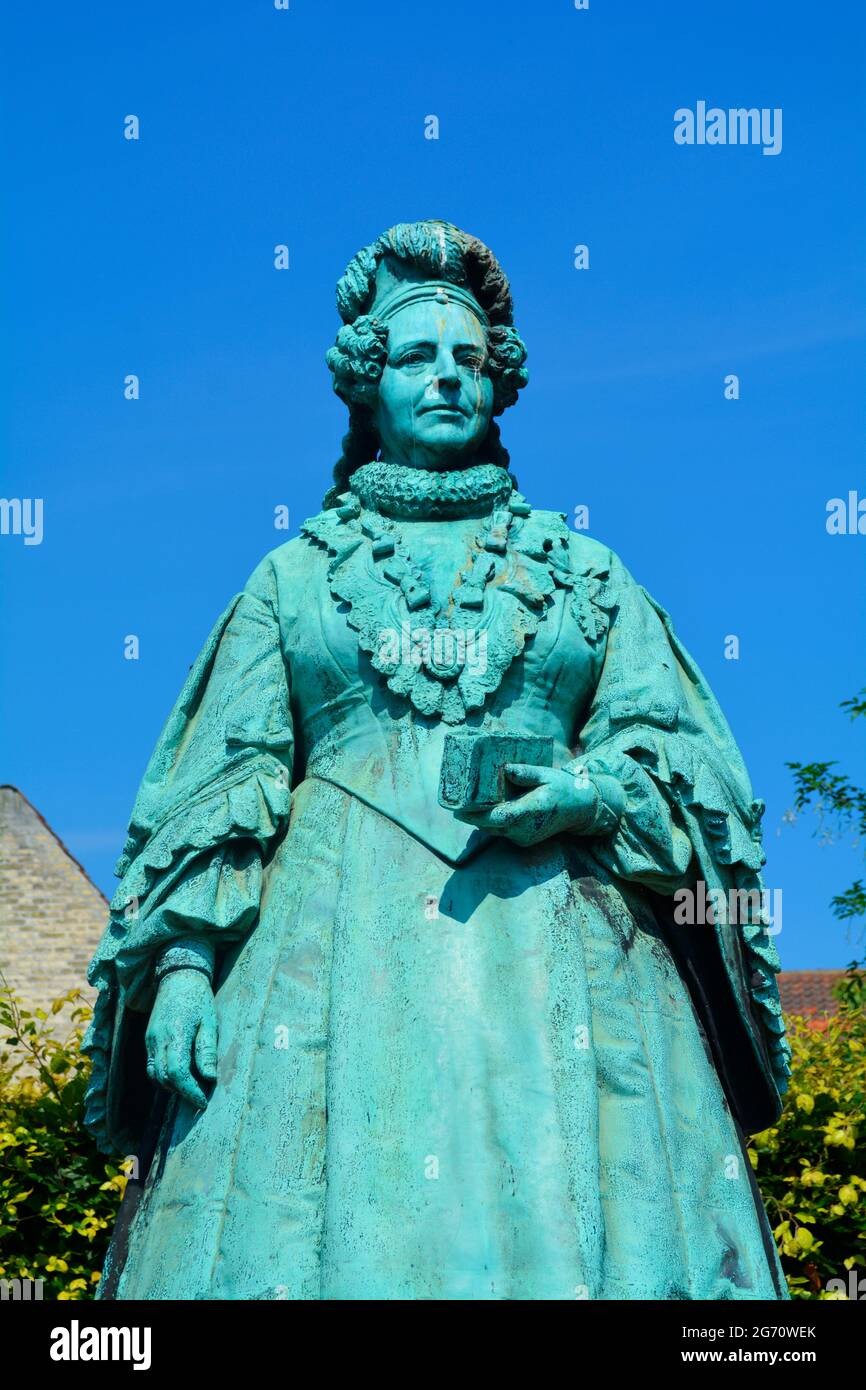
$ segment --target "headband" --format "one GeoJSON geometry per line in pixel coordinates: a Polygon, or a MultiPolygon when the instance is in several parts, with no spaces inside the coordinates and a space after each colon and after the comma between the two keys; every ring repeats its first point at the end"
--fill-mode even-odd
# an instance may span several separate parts
{"type": "Polygon", "coordinates": [[[414,282],[389,294],[379,303],[374,303],[370,312],[372,316],[384,322],[409,304],[430,300],[446,305],[453,302],[461,305],[473,313],[485,328],[489,327],[489,318],[473,295],[458,285],[439,280],[414,282]]]}

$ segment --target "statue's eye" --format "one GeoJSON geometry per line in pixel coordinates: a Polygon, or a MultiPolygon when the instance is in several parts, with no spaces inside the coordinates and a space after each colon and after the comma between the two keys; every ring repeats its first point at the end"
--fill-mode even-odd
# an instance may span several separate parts
{"type": "Polygon", "coordinates": [[[415,348],[408,351],[399,357],[397,365],[401,367],[406,366],[417,365],[431,360],[431,356],[424,348],[415,348]]]}

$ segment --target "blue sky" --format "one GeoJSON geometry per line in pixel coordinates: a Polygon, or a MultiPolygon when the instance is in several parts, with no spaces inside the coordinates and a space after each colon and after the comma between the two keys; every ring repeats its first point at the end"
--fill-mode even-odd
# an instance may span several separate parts
{"type": "Polygon", "coordinates": [[[757,793],[766,799],[767,884],[785,895],[780,949],[786,968],[843,966],[854,952],[827,904],[863,867],[850,838],[822,848],[810,817],[782,826],[793,792],[786,759],[837,758],[862,780],[864,733],[837,706],[866,683],[863,576],[866,536],[826,534],[826,501],[855,489],[864,498],[864,26],[862,5],[733,0],[723,7],[601,3],[579,13],[568,0],[420,4],[293,0],[287,13],[262,0],[115,7],[100,0],[83,7],[49,2],[10,15],[2,109],[8,221],[3,248],[8,364],[3,374],[3,496],[44,498],[43,544],[0,536],[4,711],[0,779],[22,788],[106,892],[143,765],[189,666],[216,616],[265,552],[287,537],[273,528],[274,506],[289,506],[292,532],[321,504],[345,422],[323,361],[338,326],[333,287],[351,254],[395,221],[444,216],[494,247],[512,281],[518,326],[529,347],[530,386],[501,423],[522,488],[539,507],[590,506],[590,528],[663,603],[719,696],[748,762],[757,793]],[[697,104],[783,109],[783,148],[775,157],[754,146],[678,146],[673,139],[675,110],[697,104]],[[274,244],[289,245],[290,270],[273,269],[274,244]],[[590,270],[573,269],[576,244],[590,246],[590,270]],[[124,400],[126,374],[140,376],[141,399],[124,400]],[[126,115],[140,117],[140,140],[122,138],[126,115]],[[726,374],[740,376],[740,400],[724,399],[726,374]],[[140,637],[140,660],[123,659],[128,633],[140,637]],[[726,635],[740,637],[740,660],[724,660],[726,635]],[[438,141],[423,138],[429,114],[440,120],[438,141]]]}

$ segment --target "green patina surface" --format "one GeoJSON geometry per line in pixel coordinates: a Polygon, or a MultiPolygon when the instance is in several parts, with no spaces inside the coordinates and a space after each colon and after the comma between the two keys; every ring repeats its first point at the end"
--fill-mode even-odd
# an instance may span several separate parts
{"type": "Polygon", "coordinates": [[[659,608],[606,546],[568,529],[562,514],[536,510],[517,489],[495,420],[527,381],[506,278],[489,250],[447,223],[396,226],[353,259],[337,290],[343,326],[327,359],[351,421],[324,510],[263,561],[215,625],[167,722],[136,798],[110,922],[90,972],[101,993],[87,1044],[94,1061],[88,1122],[107,1149],[144,1154],[154,1096],[167,1096],[146,1181],[131,1188],[106,1269],[105,1294],[119,1298],[692,1299],[785,1297],[784,1284],[742,1147],[740,1131],[763,1129],[778,1115],[788,1055],[774,977],[779,962],[757,910],[746,921],[677,928],[670,907],[678,889],[760,890],[760,806],[717,702],[659,608]],[[447,736],[446,777],[453,806],[438,797],[447,736]],[[544,764],[521,762],[527,748],[545,749],[544,764]],[[466,752],[468,735],[486,740],[477,759],[466,752]],[[491,806],[490,785],[511,790],[491,806]],[[473,801],[472,778],[489,789],[473,801]]]}

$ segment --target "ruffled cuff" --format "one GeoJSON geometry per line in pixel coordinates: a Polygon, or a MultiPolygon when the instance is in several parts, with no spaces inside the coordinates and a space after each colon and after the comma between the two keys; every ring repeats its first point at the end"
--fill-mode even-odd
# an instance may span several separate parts
{"type": "Polygon", "coordinates": [[[261,846],[251,838],[232,839],[205,851],[186,853],[174,867],[174,872],[159,883],[159,892],[153,892],[123,924],[125,939],[113,961],[116,977],[124,992],[126,1005],[145,1012],[152,1006],[155,985],[154,968],[163,951],[182,942],[196,941],[206,954],[242,939],[254,924],[258,910],[263,874],[261,846]]]}
{"type": "Polygon", "coordinates": [[[620,797],[620,812],[612,834],[596,850],[596,854],[612,872],[629,881],[639,883],[661,893],[672,894],[686,882],[693,853],[690,837],[674,819],[669,797],[641,765],[630,756],[619,752],[612,752],[606,756],[592,756],[583,760],[588,772],[595,780],[616,783],[620,797]]]}
{"type": "Polygon", "coordinates": [[[130,907],[146,899],[154,885],[176,866],[177,861],[226,841],[249,836],[263,846],[276,833],[289,814],[290,800],[287,770],[283,763],[271,754],[245,748],[229,761],[218,777],[210,779],[163,820],[152,834],[139,835],[134,824],[114,872],[122,879],[111,901],[112,914],[129,913],[130,907]]]}

